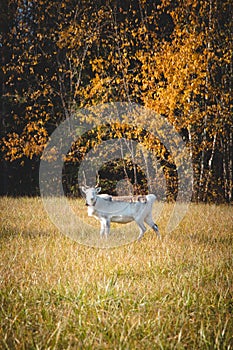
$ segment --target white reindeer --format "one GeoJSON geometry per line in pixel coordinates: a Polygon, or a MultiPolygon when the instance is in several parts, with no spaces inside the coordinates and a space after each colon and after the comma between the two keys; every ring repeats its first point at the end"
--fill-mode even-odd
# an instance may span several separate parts
{"type": "Polygon", "coordinates": [[[112,222],[121,223],[125,224],[134,221],[138,224],[140,231],[138,238],[139,241],[143,236],[146,230],[145,223],[149,225],[156,233],[159,238],[160,238],[158,227],[154,222],[152,218],[152,207],[154,202],[156,198],[154,194],[149,194],[145,196],[138,196],[135,201],[135,197],[113,197],[107,194],[98,194],[101,190],[100,186],[96,188],[90,187],[82,186],[82,190],[85,194],[86,198],[86,204],[88,207],[88,216],[92,216],[99,220],[101,225],[100,234],[101,237],[105,236],[107,238],[109,234],[110,230],[110,223],[112,222]]]}

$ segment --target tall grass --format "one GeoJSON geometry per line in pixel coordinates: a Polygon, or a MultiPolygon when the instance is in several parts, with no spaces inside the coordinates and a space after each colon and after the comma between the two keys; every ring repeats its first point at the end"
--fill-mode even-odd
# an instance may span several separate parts
{"type": "MultiPolygon", "coordinates": [[[[148,230],[141,242],[137,242],[113,249],[99,249],[81,245],[60,233],[47,216],[39,198],[1,198],[0,206],[0,349],[16,349],[233,349],[233,244],[232,207],[208,205],[191,205],[188,213],[180,225],[170,234],[164,234],[166,217],[161,217],[158,223],[163,237],[160,242],[152,230],[148,230]]],[[[83,203],[78,202],[81,211],[83,203]]]]}

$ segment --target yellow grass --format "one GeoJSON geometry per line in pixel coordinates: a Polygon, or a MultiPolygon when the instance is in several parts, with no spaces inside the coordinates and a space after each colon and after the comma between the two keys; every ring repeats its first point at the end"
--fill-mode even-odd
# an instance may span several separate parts
{"type": "MultiPolygon", "coordinates": [[[[163,238],[160,242],[152,230],[148,230],[140,243],[136,242],[113,249],[98,249],[79,244],[59,232],[49,219],[39,198],[0,198],[0,349],[201,349],[233,349],[233,245],[232,206],[191,205],[187,214],[179,226],[171,234],[165,234],[166,214],[169,210],[169,206],[158,222],[163,238]]],[[[82,201],[71,202],[79,215],[87,219],[85,215],[86,209],[82,201]]],[[[133,232],[130,225],[127,230],[133,232]]]]}

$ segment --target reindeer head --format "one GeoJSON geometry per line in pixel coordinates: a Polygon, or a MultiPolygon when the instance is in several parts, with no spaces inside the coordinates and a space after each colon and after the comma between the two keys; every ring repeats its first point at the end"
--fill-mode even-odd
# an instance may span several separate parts
{"type": "Polygon", "coordinates": [[[82,186],[81,188],[86,197],[86,205],[90,206],[94,206],[96,204],[97,198],[98,193],[101,191],[101,187],[93,188],[95,187],[90,187],[82,186]]]}
{"type": "Polygon", "coordinates": [[[86,205],[89,206],[94,206],[97,200],[97,194],[101,191],[101,187],[97,187],[99,186],[99,176],[97,171],[97,183],[95,187],[88,186],[87,183],[85,173],[83,170],[83,175],[84,185],[82,186],[81,187],[82,192],[85,194],[86,200],[86,205]]]}

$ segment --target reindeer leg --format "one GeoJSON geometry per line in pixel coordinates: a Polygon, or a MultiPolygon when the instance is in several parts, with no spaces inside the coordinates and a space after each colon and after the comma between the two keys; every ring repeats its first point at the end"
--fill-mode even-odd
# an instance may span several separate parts
{"type": "Polygon", "coordinates": [[[106,239],[109,235],[110,231],[110,220],[108,219],[106,219],[105,234],[106,239]]]}
{"type": "Polygon", "coordinates": [[[100,235],[102,239],[105,235],[105,238],[107,238],[109,234],[110,230],[110,220],[105,218],[101,218],[100,220],[101,226],[100,235]]]}
{"type": "Polygon", "coordinates": [[[159,239],[160,238],[161,238],[158,227],[154,222],[151,216],[147,216],[145,219],[145,221],[156,233],[159,239]]]}
{"type": "Polygon", "coordinates": [[[156,232],[158,238],[161,239],[161,237],[157,224],[154,223],[153,227],[152,225],[152,229],[156,232]]]}
{"type": "Polygon", "coordinates": [[[102,218],[100,221],[101,226],[100,233],[101,238],[103,238],[103,237],[105,233],[105,222],[102,218]]]}
{"type": "Polygon", "coordinates": [[[138,241],[140,241],[141,240],[143,236],[146,231],[146,228],[144,224],[142,223],[144,222],[137,222],[138,226],[139,226],[140,232],[138,237],[138,241]]]}

